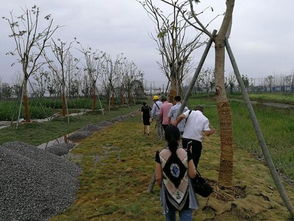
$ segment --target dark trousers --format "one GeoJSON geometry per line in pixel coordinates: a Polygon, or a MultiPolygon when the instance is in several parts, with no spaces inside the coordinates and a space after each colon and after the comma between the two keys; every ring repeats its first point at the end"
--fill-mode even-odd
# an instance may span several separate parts
{"type": "Polygon", "coordinates": [[[168,125],[166,125],[162,124],[162,126],[164,130],[165,131],[168,125]]]}
{"type": "Polygon", "coordinates": [[[202,147],[202,143],[199,141],[190,139],[182,138],[182,144],[184,149],[187,150],[188,148],[188,147],[192,146],[192,157],[194,164],[197,169],[199,161],[201,155],[202,147]]]}

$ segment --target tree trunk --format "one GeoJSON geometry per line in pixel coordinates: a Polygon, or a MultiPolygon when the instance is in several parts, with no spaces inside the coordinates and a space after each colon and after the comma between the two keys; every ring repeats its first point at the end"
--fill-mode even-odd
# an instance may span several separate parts
{"type": "Polygon", "coordinates": [[[125,99],[123,93],[121,93],[121,104],[122,106],[125,102],[125,99]]]}
{"type": "Polygon", "coordinates": [[[111,105],[114,106],[115,102],[114,95],[112,92],[111,99],[111,105]]]}
{"type": "Polygon", "coordinates": [[[168,101],[172,103],[174,100],[174,98],[177,94],[177,80],[175,75],[173,73],[170,78],[170,88],[168,97],[168,101]]]}
{"type": "Polygon", "coordinates": [[[92,111],[95,111],[96,107],[96,96],[95,87],[93,87],[92,90],[92,111]]]}
{"type": "Polygon", "coordinates": [[[62,115],[63,117],[66,116],[67,112],[66,107],[66,101],[65,94],[64,85],[62,85],[62,89],[60,90],[62,90],[61,94],[62,106],[62,115]]]}
{"type": "Polygon", "coordinates": [[[216,90],[217,106],[218,114],[220,125],[220,140],[221,146],[220,167],[218,180],[220,185],[227,186],[232,186],[233,170],[233,157],[232,134],[232,121],[231,110],[230,105],[227,98],[226,93],[224,82],[224,76],[225,54],[225,45],[223,39],[218,39],[217,35],[215,42],[215,68],[216,90]]]}
{"type": "Polygon", "coordinates": [[[24,118],[26,122],[30,122],[31,120],[29,106],[29,100],[27,86],[28,79],[25,78],[24,81],[24,86],[23,84],[24,88],[23,93],[23,98],[24,114],[24,118]]]}

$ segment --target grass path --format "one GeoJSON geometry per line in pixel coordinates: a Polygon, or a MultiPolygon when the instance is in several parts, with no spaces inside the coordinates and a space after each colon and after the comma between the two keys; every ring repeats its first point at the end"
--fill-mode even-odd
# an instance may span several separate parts
{"type": "MultiPolygon", "coordinates": [[[[77,198],[73,205],[62,214],[51,219],[53,221],[111,220],[130,221],[152,221],[163,220],[159,199],[159,187],[155,187],[153,195],[146,192],[154,166],[154,153],[163,147],[164,143],[156,140],[154,130],[149,137],[143,135],[141,123],[138,116],[126,121],[115,124],[99,132],[84,140],[77,148],[72,151],[72,159],[79,163],[83,170],[80,179],[80,188],[77,194],[77,198]]],[[[288,214],[279,197],[266,167],[262,162],[258,161],[244,150],[235,149],[235,160],[234,183],[236,188],[231,191],[217,190],[208,200],[199,196],[200,209],[195,212],[194,220],[249,220],[287,220],[288,214]]],[[[219,143],[217,134],[205,139],[203,152],[200,162],[199,168],[203,176],[217,181],[219,160],[219,143]]],[[[294,202],[294,188],[287,186],[292,202],[294,202]]]]}

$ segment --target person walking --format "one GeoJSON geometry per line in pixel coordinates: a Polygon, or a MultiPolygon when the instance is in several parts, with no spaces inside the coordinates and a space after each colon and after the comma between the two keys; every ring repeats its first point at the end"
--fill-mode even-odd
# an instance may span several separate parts
{"type": "MultiPolygon", "coordinates": [[[[179,96],[175,96],[174,99],[176,103],[171,108],[168,114],[169,121],[172,123],[172,122],[176,121],[180,107],[181,107],[181,97],[179,96]]],[[[185,121],[180,121],[182,122],[179,122],[177,126],[181,134],[181,137],[183,134],[185,125],[185,121]]],[[[189,109],[186,107],[185,106],[183,112],[185,112],[189,109]]]]}
{"type": "Polygon", "coordinates": [[[176,126],[168,125],[165,130],[165,138],[168,144],[167,148],[156,152],[155,159],[156,163],[155,172],[156,181],[160,188],[160,198],[163,209],[163,212],[166,218],[166,221],[176,221],[176,212],[179,212],[180,221],[192,221],[192,214],[193,210],[198,209],[199,205],[196,199],[194,191],[191,185],[191,182],[189,178],[194,178],[196,175],[196,171],[190,151],[186,152],[183,148],[179,148],[180,132],[176,126]]]}
{"type": "Polygon", "coordinates": [[[144,134],[147,134],[149,137],[150,130],[150,126],[151,114],[150,116],[151,107],[145,102],[143,102],[143,106],[141,108],[142,117],[144,128],[144,134]]]}
{"type": "Polygon", "coordinates": [[[162,104],[162,103],[157,95],[156,95],[154,96],[153,97],[153,101],[154,103],[152,107],[151,114],[151,122],[154,118],[155,122],[155,126],[157,133],[158,136],[161,140],[163,136],[163,131],[161,123],[160,114],[160,108],[162,104]]]}
{"type": "Polygon", "coordinates": [[[162,105],[160,109],[160,118],[162,121],[162,126],[165,132],[165,128],[170,124],[170,121],[168,117],[168,114],[172,106],[172,103],[168,102],[166,97],[162,97],[161,102],[162,100],[162,105]]]}
{"type": "Polygon", "coordinates": [[[203,134],[207,136],[212,135],[215,131],[214,129],[210,127],[209,121],[207,117],[203,114],[204,108],[201,106],[196,106],[195,110],[193,110],[187,111],[180,115],[173,123],[175,126],[179,124],[182,120],[186,119],[185,121],[185,125],[184,132],[182,138],[182,144],[184,149],[188,149],[188,146],[192,145],[192,155],[193,161],[196,167],[198,167],[199,160],[201,155],[203,134]]]}

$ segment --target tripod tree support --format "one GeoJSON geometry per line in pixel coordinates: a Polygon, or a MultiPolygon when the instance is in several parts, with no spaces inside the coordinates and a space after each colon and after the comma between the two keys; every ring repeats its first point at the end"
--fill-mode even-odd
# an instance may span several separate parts
{"type": "Polygon", "coordinates": [[[183,100],[179,110],[178,112],[178,116],[181,115],[187,103],[189,97],[195,84],[200,72],[202,68],[209,51],[212,44],[214,40],[214,38],[217,32],[215,29],[212,34],[212,36],[208,42],[206,46],[205,50],[203,54],[196,70],[192,79],[186,92],[183,100]]]}
{"type": "Polygon", "coordinates": [[[283,185],[279,175],[277,172],[270,153],[268,148],[267,147],[263,134],[261,130],[257,119],[248,94],[241,76],[235,59],[233,54],[229,43],[227,39],[225,41],[225,46],[230,59],[235,74],[242,91],[243,98],[246,104],[249,114],[251,120],[258,140],[264,156],[266,162],[269,168],[272,177],[280,195],[285,205],[289,211],[292,217],[294,218],[294,209],[283,185]]]}

